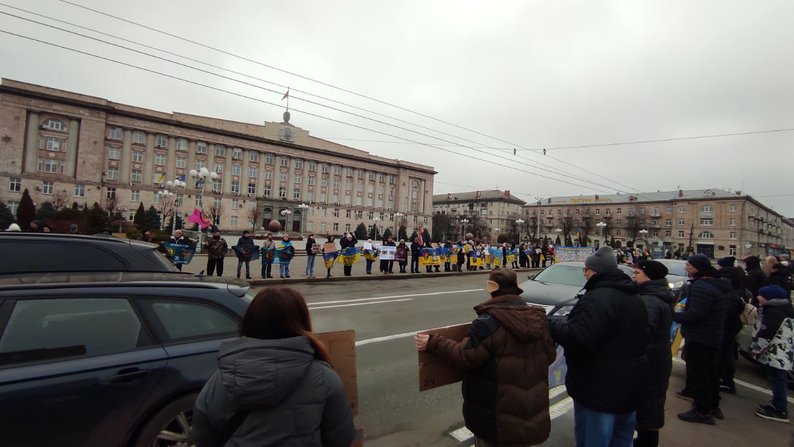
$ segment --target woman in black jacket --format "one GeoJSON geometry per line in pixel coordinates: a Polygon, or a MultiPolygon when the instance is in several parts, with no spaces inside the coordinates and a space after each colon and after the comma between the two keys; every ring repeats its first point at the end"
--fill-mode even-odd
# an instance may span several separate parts
{"type": "Polygon", "coordinates": [[[648,317],[650,339],[646,349],[648,366],[646,378],[644,399],[637,413],[635,429],[638,434],[634,444],[635,447],[657,447],[659,439],[659,431],[664,425],[664,407],[669,379],[672,367],[670,328],[672,323],[673,297],[666,278],[668,269],[658,261],[642,261],[634,267],[634,281],[638,284],[640,297],[645,305],[648,317]]]}

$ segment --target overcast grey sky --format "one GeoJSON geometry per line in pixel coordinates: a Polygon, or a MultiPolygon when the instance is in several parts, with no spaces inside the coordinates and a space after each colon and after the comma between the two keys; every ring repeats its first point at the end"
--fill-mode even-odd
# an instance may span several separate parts
{"type": "MultiPolygon", "coordinates": [[[[572,149],[553,148],[794,128],[794,1],[512,1],[490,2],[469,0],[376,2],[370,0],[281,2],[263,1],[134,1],[68,0],[102,11],[422,114],[418,115],[295,76],[188,43],[55,0],[0,0],[6,4],[99,30],[265,80],[275,85],[229,73],[223,74],[276,92],[224,79],[0,14],[0,29],[56,43],[249,96],[274,105],[216,91],[0,33],[0,76],[168,112],[176,111],[256,123],[281,120],[283,86],[291,86],[292,123],[314,135],[384,156],[428,164],[437,169],[435,194],[481,189],[508,189],[525,200],[540,196],[709,188],[741,190],[788,216],[794,216],[794,131],[572,149]],[[409,129],[402,130],[300,100],[304,98],[409,129]],[[318,95],[350,105],[335,104],[310,95],[318,95]],[[495,166],[466,156],[492,161],[507,166],[495,166]],[[427,144],[406,143],[403,138],[427,144]]],[[[66,28],[74,28],[0,5],[0,10],[66,28]]],[[[200,64],[157,53],[196,67],[200,64]]],[[[131,44],[82,31],[127,46],[131,44]]]]}

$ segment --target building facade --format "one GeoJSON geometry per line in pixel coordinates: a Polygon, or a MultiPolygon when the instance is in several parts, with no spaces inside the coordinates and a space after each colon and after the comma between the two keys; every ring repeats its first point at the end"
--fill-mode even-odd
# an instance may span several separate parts
{"type": "Polygon", "coordinates": [[[378,226],[381,232],[402,222],[406,227],[431,226],[433,178],[436,172],[430,166],[379,157],[357,149],[313,137],[307,131],[289,123],[288,111],[281,123],[268,122],[258,125],[179,113],[164,113],[111,102],[100,98],[4,79],[0,85],[0,181],[9,187],[0,189],[0,199],[9,205],[15,214],[23,189],[28,189],[35,203],[50,201],[84,204],[97,203],[131,220],[140,203],[146,208],[153,205],[164,214],[188,215],[198,208],[211,216],[223,231],[260,230],[271,220],[279,220],[286,231],[337,235],[354,230],[359,223],[378,226]],[[159,194],[168,182],[179,178],[188,185],[173,189],[173,196],[159,194]],[[202,182],[190,172],[203,169],[216,174],[202,182]]]}
{"type": "MultiPolygon", "coordinates": [[[[476,238],[492,241],[496,241],[499,235],[504,235],[511,239],[518,235],[523,224],[522,214],[523,208],[526,202],[512,195],[510,191],[491,190],[483,191],[440,194],[433,196],[433,208],[435,224],[447,228],[444,239],[459,240],[469,232],[476,238]]],[[[441,230],[436,228],[437,233],[441,230]]]]}
{"type": "Polygon", "coordinates": [[[794,245],[794,223],[749,195],[715,189],[701,190],[682,190],[647,193],[607,195],[552,197],[524,207],[523,214],[526,225],[526,233],[533,238],[539,234],[541,238],[582,245],[586,238],[589,246],[610,242],[617,247],[629,244],[653,248],[662,253],[667,250],[684,252],[688,249],[716,258],[727,256],[763,255],[789,253],[794,245]]]}

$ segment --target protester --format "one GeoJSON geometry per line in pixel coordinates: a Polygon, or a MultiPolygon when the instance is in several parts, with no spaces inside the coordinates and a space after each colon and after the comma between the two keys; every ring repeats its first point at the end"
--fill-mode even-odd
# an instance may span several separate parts
{"type": "Polygon", "coordinates": [[[289,271],[289,265],[295,253],[295,248],[290,240],[289,235],[285,233],[279,243],[278,248],[279,264],[280,278],[290,278],[289,271]]]}
{"type": "Polygon", "coordinates": [[[154,237],[150,229],[147,228],[143,230],[141,235],[140,240],[147,242],[154,243],[154,237]]]}
{"type": "MultiPolygon", "coordinates": [[[[393,268],[394,260],[383,260],[383,258],[380,262],[380,271],[385,274],[393,273],[393,268]]],[[[392,247],[396,246],[396,245],[391,235],[383,242],[383,246],[388,246],[392,247]]]]}
{"type": "Polygon", "coordinates": [[[689,411],[678,414],[678,418],[687,422],[704,423],[712,426],[715,422],[714,418],[722,419],[723,415],[719,405],[719,354],[724,332],[724,324],[727,308],[726,294],[730,288],[730,282],[726,279],[720,278],[720,274],[711,264],[710,259],[701,253],[688,258],[685,268],[688,275],[691,279],[687,292],[685,309],[681,312],[674,312],[673,321],[681,324],[681,332],[685,341],[683,356],[686,362],[686,388],[678,392],[679,397],[694,399],[694,405],[689,411]]]}
{"type": "Polygon", "coordinates": [[[221,231],[215,226],[212,233],[212,238],[204,242],[204,247],[208,250],[207,273],[208,276],[212,276],[217,268],[217,276],[222,276],[224,267],[224,259],[228,250],[228,246],[225,240],[221,238],[221,231]]]}
{"type": "MultiPolygon", "coordinates": [[[[330,267],[328,261],[326,261],[324,256],[324,262],[327,269],[327,274],[326,278],[330,278],[332,277],[331,272],[333,266],[333,262],[335,262],[335,259],[331,260],[330,267]]],[[[325,244],[334,244],[335,246],[334,240],[334,236],[328,234],[327,239],[327,243],[325,244]]],[[[327,251],[326,252],[326,248],[324,245],[322,252],[325,254],[327,251]]]]}
{"type": "Polygon", "coordinates": [[[452,244],[450,240],[447,240],[443,246],[446,250],[446,255],[444,259],[444,272],[448,272],[452,271],[451,264],[452,248],[452,244]]]}
{"type": "Polygon", "coordinates": [[[34,220],[29,223],[28,232],[41,232],[41,224],[38,220],[34,220]]]}
{"type": "Polygon", "coordinates": [[[458,249],[456,262],[457,266],[457,271],[463,271],[462,267],[465,263],[465,259],[466,253],[465,253],[463,241],[459,241],[458,245],[458,249]]]}
{"type": "Polygon", "coordinates": [[[789,423],[788,411],[787,372],[794,368],[794,308],[790,300],[790,294],[777,285],[770,285],[761,288],[758,292],[758,301],[760,305],[759,315],[755,324],[751,346],[751,352],[758,362],[765,365],[767,376],[772,393],[772,399],[770,404],[761,404],[755,412],[756,415],[765,419],[789,423]]]}
{"type": "MultiPolygon", "coordinates": [[[[181,229],[176,229],[173,234],[169,239],[169,243],[174,244],[186,245],[190,245],[189,239],[185,238],[181,229]]],[[[183,266],[180,262],[179,264],[175,264],[175,267],[181,272],[183,266]]]]}
{"type": "Polygon", "coordinates": [[[765,285],[777,285],[785,290],[790,296],[791,290],[791,284],[790,271],[785,265],[781,264],[777,258],[773,256],[766,257],[764,272],[767,274],[767,279],[765,285]]]}
{"type": "Polygon", "coordinates": [[[395,258],[398,260],[399,270],[400,273],[407,273],[406,270],[409,249],[406,244],[404,239],[401,239],[398,244],[395,251],[395,258]]]}
{"type": "Polygon", "coordinates": [[[272,273],[272,265],[275,258],[275,242],[273,241],[273,237],[271,233],[267,233],[261,249],[262,253],[261,256],[262,260],[261,271],[261,276],[263,279],[268,278],[273,278],[272,273]]]}
{"type": "Polygon", "coordinates": [[[257,249],[253,239],[250,237],[250,233],[248,230],[244,230],[235,247],[234,248],[238,259],[237,270],[237,278],[241,278],[241,268],[243,264],[245,265],[246,279],[251,279],[250,274],[250,263],[252,252],[257,249]]]}
{"type": "Polygon", "coordinates": [[[658,447],[659,432],[664,425],[664,408],[669,380],[672,368],[670,329],[672,323],[673,301],[673,294],[670,289],[666,277],[668,270],[665,265],[656,261],[648,260],[639,262],[634,268],[634,281],[638,284],[640,297],[644,303],[648,318],[650,338],[646,350],[648,364],[643,401],[637,412],[635,429],[638,434],[633,447],[658,447]]]}
{"type": "Polygon", "coordinates": [[[720,391],[731,394],[736,394],[736,387],[734,381],[736,362],[738,355],[738,346],[736,338],[743,326],[740,316],[745,308],[744,294],[746,289],[746,276],[743,270],[735,266],[735,257],[731,256],[718,259],[718,270],[721,277],[730,280],[730,288],[724,297],[726,302],[726,313],[723,330],[723,337],[720,350],[719,367],[720,391]]]}
{"type": "Polygon", "coordinates": [[[754,306],[758,306],[756,298],[758,295],[758,290],[766,284],[767,277],[761,267],[760,258],[756,256],[748,256],[743,259],[745,266],[745,270],[747,274],[747,281],[746,286],[752,297],[751,302],[754,306]]]}
{"type": "Polygon", "coordinates": [[[44,233],[50,233],[52,232],[52,228],[48,225],[46,224],[41,227],[41,232],[44,233]]]}
{"type": "MultiPolygon", "coordinates": [[[[348,248],[354,248],[358,241],[355,237],[352,232],[346,232],[340,240],[341,253],[343,252],[348,248]]],[[[351,276],[352,272],[352,265],[344,264],[343,269],[344,276],[351,276]]]]}
{"type": "Polygon", "coordinates": [[[494,446],[539,444],[548,438],[550,431],[548,388],[548,366],[554,361],[556,353],[548,331],[548,325],[545,313],[541,308],[524,304],[514,271],[507,269],[496,269],[491,272],[486,286],[491,298],[474,308],[478,316],[469,327],[467,336],[460,343],[437,334],[416,334],[415,344],[418,351],[426,351],[441,359],[466,371],[462,386],[464,419],[467,428],[474,433],[476,446],[494,446]]]}
{"type": "Polygon", "coordinates": [[[418,241],[418,238],[414,238],[412,242],[410,247],[411,255],[411,273],[420,273],[419,268],[419,259],[421,251],[421,246],[418,241]]]}
{"type": "Polygon", "coordinates": [[[79,226],[75,223],[73,223],[68,226],[68,234],[79,234],[79,226]]]}
{"type": "Polygon", "coordinates": [[[305,300],[297,291],[287,288],[266,288],[258,293],[249,306],[240,326],[241,338],[221,344],[218,359],[218,370],[205,385],[196,400],[192,423],[192,434],[197,446],[281,446],[292,445],[349,447],[356,436],[351,407],[339,378],[329,363],[328,351],[312,332],[310,316],[305,300]]]}
{"type": "MultiPolygon", "coordinates": [[[[365,271],[367,275],[371,274],[372,266],[375,260],[378,256],[378,252],[374,245],[372,239],[368,239],[367,243],[369,248],[363,250],[363,254],[365,259],[365,271]]],[[[383,270],[381,267],[381,271],[383,270]]]]}
{"type": "Polygon", "coordinates": [[[305,272],[305,276],[308,278],[315,278],[314,271],[314,266],[316,255],[314,248],[316,244],[315,234],[310,234],[307,239],[306,247],[307,257],[305,272]]]}
{"type": "Polygon", "coordinates": [[[586,258],[584,272],[587,281],[584,287],[585,293],[579,298],[565,321],[552,321],[551,332],[554,340],[564,348],[568,368],[565,381],[568,393],[574,402],[575,437],[577,446],[631,446],[637,411],[641,404],[646,370],[646,356],[648,316],[642,300],[637,297],[638,287],[618,267],[614,251],[606,245],[586,258]]]}

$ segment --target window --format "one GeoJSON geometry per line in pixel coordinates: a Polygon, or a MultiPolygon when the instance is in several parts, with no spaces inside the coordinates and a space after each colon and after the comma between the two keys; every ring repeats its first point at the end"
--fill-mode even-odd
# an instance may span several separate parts
{"type": "Polygon", "coordinates": [[[187,149],[188,143],[186,139],[180,138],[176,140],[176,149],[180,151],[186,151],[187,149]]]}
{"type": "Polygon", "coordinates": [[[231,183],[231,192],[235,194],[239,194],[240,192],[240,182],[236,180],[233,180],[231,183]]]}
{"type": "Polygon", "coordinates": [[[122,138],[122,129],[118,127],[114,128],[110,128],[108,131],[107,138],[113,140],[121,140],[122,138]]]}
{"type": "Polygon", "coordinates": [[[257,169],[257,167],[253,166],[249,166],[248,171],[248,176],[251,178],[256,178],[258,174],[257,169]]]}
{"type": "Polygon", "coordinates": [[[182,156],[177,156],[175,162],[176,169],[177,168],[183,168],[183,170],[186,166],[186,158],[182,156]]]}
{"type": "Polygon", "coordinates": [[[616,214],[621,215],[622,213],[622,208],[617,208],[616,210],[616,214]]]}
{"type": "Polygon", "coordinates": [[[217,178],[212,180],[212,190],[215,192],[221,192],[222,190],[222,179],[217,178]]]}
{"type": "Polygon", "coordinates": [[[735,218],[730,218],[729,221],[729,225],[732,226],[736,226],[737,221],[736,220],[735,218]]]}
{"type": "Polygon", "coordinates": [[[679,206],[678,208],[678,212],[679,214],[683,214],[685,211],[685,207],[683,206],[679,206]]]}
{"type": "Polygon", "coordinates": [[[713,212],[713,209],[711,205],[704,205],[702,208],[702,212],[706,213],[710,213],[713,212]]]}
{"type": "Polygon", "coordinates": [[[133,144],[137,144],[141,145],[145,144],[146,140],[146,134],[142,131],[134,131],[132,135],[133,144]]]}
{"type": "Polygon", "coordinates": [[[269,185],[265,185],[264,189],[263,194],[265,197],[270,197],[272,192],[271,190],[271,186],[269,185]]]}
{"type": "Polygon", "coordinates": [[[269,153],[265,155],[265,162],[268,164],[273,164],[274,157],[273,154],[269,154],[269,153]]]}
{"type": "Polygon", "coordinates": [[[303,161],[299,159],[296,159],[295,162],[295,169],[297,170],[301,170],[303,165],[303,161]]]}
{"type": "Polygon", "coordinates": [[[668,226],[672,226],[672,220],[670,219],[665,219],[665,225],[668,226]]]}
{"type": "Polygon", "coordinates": [[[119,169],[116,167],[109,167],[107,171],[107,179],[110,180],[118,180],[119,178],[119,169]]]}
{"type": "Polygon", "coordinates": [[[295,175],[294,178],[294,183],[297,185],[301,184],[302,180],[302,176],[300,175],[295,175]]]}
{"type": "Polygon", "coordinates": [[[120,159],[121,149],[117,147],[108,147],[108,159],[113,160],[118,160],[120,159]]]}
{"type": "Polygon", "coordinates": [[[733,213],[737,211],[737,206],[735,205],[730,205],[729,208],[729,212],[733,213]]]}
{"type": "Polygon", "coordinates": [[[288,173],[286,172],[280,172],[280,181],[282,182],[286,182],[288,179],[288,173]]]}
{"type": "Polygon", "coordinates": [[[202,141],[200,141],[196,143],[196,153],[199,154],[207,154],[207,143],[202,141]]]}
{"type": "Polygon", "coordinates": [[[222,145],[215,145],[215,155],[218,157],[225,157],[226,148],[222,145]]]}
{"type": "Polygon", "coordinates": [[[10,178],[9,185],[9,191],[14,192],[20,192],[21,190],[21,179],[19,178],[10,178]]]}
{"type": "Polygon", "coordinates": [[[664,235],[665,233],[665,237],[671,237],[671,230],[665,230],[664,235]]]}
{"type": "Polygon", "coordinates": [[[132,170],[131,173],[130,178],[131,182],[138,183],[142,182],[142,171],[138,170],[132,170]]]}
{"type": "Polygon", "coordinates": [[[199,195],[196,195],[195,198],[194,207],[199,209],[203,208],[203,196],[199,195]]]}
{"type": "Polygon", "coordinates": [[[221,174],[224,172],[224,168],[225,164],[222,162],[216,162],[214,165],[214,172],[221,174]]]}
{"type": "Polygon", "coordinates": [[[735,241],[737,234],[736,232],[730,232],[729,235],[729,239],[734,239],[735,241]]]}
{"type": "Polygon", "coordinates": [[[106,199],[112,200],[116,198],[116,188],[110,187],[106,189],[106,199]]]}
{"type": "Polygon", "coordinates": [[[345,230],[346,232],[350,232],[351,230],[351,224],[347,223],[349,224],[345,224],[345,230]]]}
{"type": "Polygon", "coordinates": [[[158,148],[167,148],[168,146],[168,138],[164,135],[157,135],[156,138],[155,142],[155,146],[158,148]]]}
{"type": "Polygon", "coordinates": [[[52,181],[43,181],[42,188],[42,194],[49,195],[53,194],[53,190],[54,186],[52,181]]]}
{"type": "Polygon", "coordinates": [[[9,201],[6,203],[12,215],[16,215],[18,209],[19,203],[18,201],[9,201]]]}
{"type": "Polygon", "coordinates": [[[45,137],[41,144],[41,148],[51,151],[56,152],[61,151],[62,147],[65,152],[65,146],[62,140],[58,138],[52,137],[45,137]]]}
{"type": "Polygon", "coordinates": [[[336,175],[340,175],[341,173],[341,166],[337,165],[334,165],[333,173],[336,175]]]}
{"type": "Polygon", "coordinates": [[[665,211],[667,215],[672,213],[672,207],[666,207],[665,211]]]}
{"type": "Polygon", "coordinates": [[[621,236],[621,231],[620,229],[616,229],[615,231],[615,235],[617,236],[621,236]]]}
{"type": "Polygon", "coordinates": [[[264,176],[265,180],[271,180],[273,175],[273,171],[268,169],[268,170],[265,171],[265,175],[264,176]]]}
{"type": "Polygon", "coordinates": [[[340,210],[337,208],[336,207],[333,211],[333,217],[339,217],[340,213],[340,210]]]}
{"type": "Polygon", "coordinates": [[[321,172],[324,173],[329,173],[329,166],[326,164],[321,164],[321,172]]]}
{"type": "Polygon", "coordinates": [[[233,210],[235,210],[239,208],[239,199],[232,199],[231,208],[233,210]]]}
{"type": "Polygon", "coordinates": [[[730,245],[729,248],[729,255],[731,256],[735,256],[737,252],[737,246],[735,245],[730,245]]]}
{"type": "Polygon", "coordinates": [[[76,184],[75,183],[74,192],[74,197],[85,197],[85,185],[80,183],[76,184]]]}
{"type": "Polygon", "coordinates": [[[240,148],[235,147],[232,151],[232,158],[237,160],[241,160],[242,158],[242,149],[240,148]]]}
{"type": "Polygon", "coordinates": [[[322,178],[321,180],[321,184],[320,186],[324,188],[328,186],[328,180],[326,178],[322,178]]]}
{"type": "Polygon", "coordinates": [[[709,226],[713,225],[713,219],[711,218],[701,218],[700,221],[700,225],[709,226]]]}
{"type": "Polygon", "coordinates": [[[255,195],[256,193],[256,184],[252,183],[249,183],[247,189],[248,194],[255,195]]]}
{"type": "Polygon", "coordinates": [[[237,227],[238,225],[238,216],[230,216],[230,223],[232,227],[237,227]]]}
{"type": "Polygon", "coordinates": [[[287,196],[287,192],[285,187],[281,186],[279,188],[279,197],[282,198],[286,198],[287,196]]]}
{"type": "Polygon", "coordinates": [[[166,158],[164,153],[159,152],[155,154],[155,157],[154,164],[158,166],[162,166],[165,165],[166,158]]]}
{"type": "Polygon", "coordinates": [[[339,228],[339,224],[337,223],[333,223],[333,230],[334,232],[338,232],[339,228]]]}
{"type": "Polygon", "coordinates": [[[160,321],[169,339],[173,341],[198,338],[215,337],[226,334],[233,335],[238,331],[238,323],[226,313],[212,306],[196,302],[170,301],[147,301],[143,302],[148,305],[160,321]]]}
{"type": "Polygon", "coordinates": [[[240,176],[241,174],[241,165],[239,164],[233,164],[232,167],[232,175],[236,176],[240,176]]]}
{"type": "Polygon", "coordinates": [[[349,177],[353,177],[353,172],[354,172],[352,168],[346,168],[346,176],[349,177]]]}
{"type": "Polygon", "coordinates": [[[135,150],[133,151],[132,152],[132,161],[135,163],[139,163],[143,162],[143,151],[135,150]]]}
{"type": "Polygon", "coordinates": [[[252,162],[258,162],[259,158],[259,153],[254,151],[249,151],[249,161],[252,162]]]}
{"type": "Polygon", "coordinates": [[[293,192],[293,199],[295,200],[299,200],[300,198],[300,191],[299,189],[295,189],[293,192]]]}
{"type": "Polygon", "coordinates": [[[678,225],[685,225],[685,219],[678,219],[678,225]]]}
{"type": "Polygon", "coordinates": [[[312,161],[309,161],[308,166],[308,170],[311,171],[315,171],[316,169],[316,162],[312,161]]]}
{"type": "Polygon", "coordinates": [[[290,159],[287,157],[281,157],[280,162],[280,166],[285,167],[289,167],[290,163],[290,159]]]}
{"type": "Polygon", "coordinates": [[[678,231],[678,238],[683,238],[685,237],[684,233],[685,235],[684,231],[678,231]]]}
{"type": "Polygon", "coordinates": [[[134,189],[130,191],[130,201],[133,202],[139,202],[140,200],[140,191],[135,189],[134,189]]]}
{"type": "Polygon", "coordinates": [[[10,358],[18,358],[18,362],[22,363],[53,360],[54,352],[59,357],[74,357],[103,355],[129,351],[149,343],[136,314],[126,299],[85,299],[55,299],[21,300],[16,303],[0,342],[0,354],[21,354],[10,358]],[[34,332],[29,329],[37,328],[34,332]]]}
{"type": "Polygon", "coordinates": [[[42,124],[42,128],[44,129],[58,131],[67,131],[66,125],[62,121],[54,119],[48,119],[42,124]]]}

